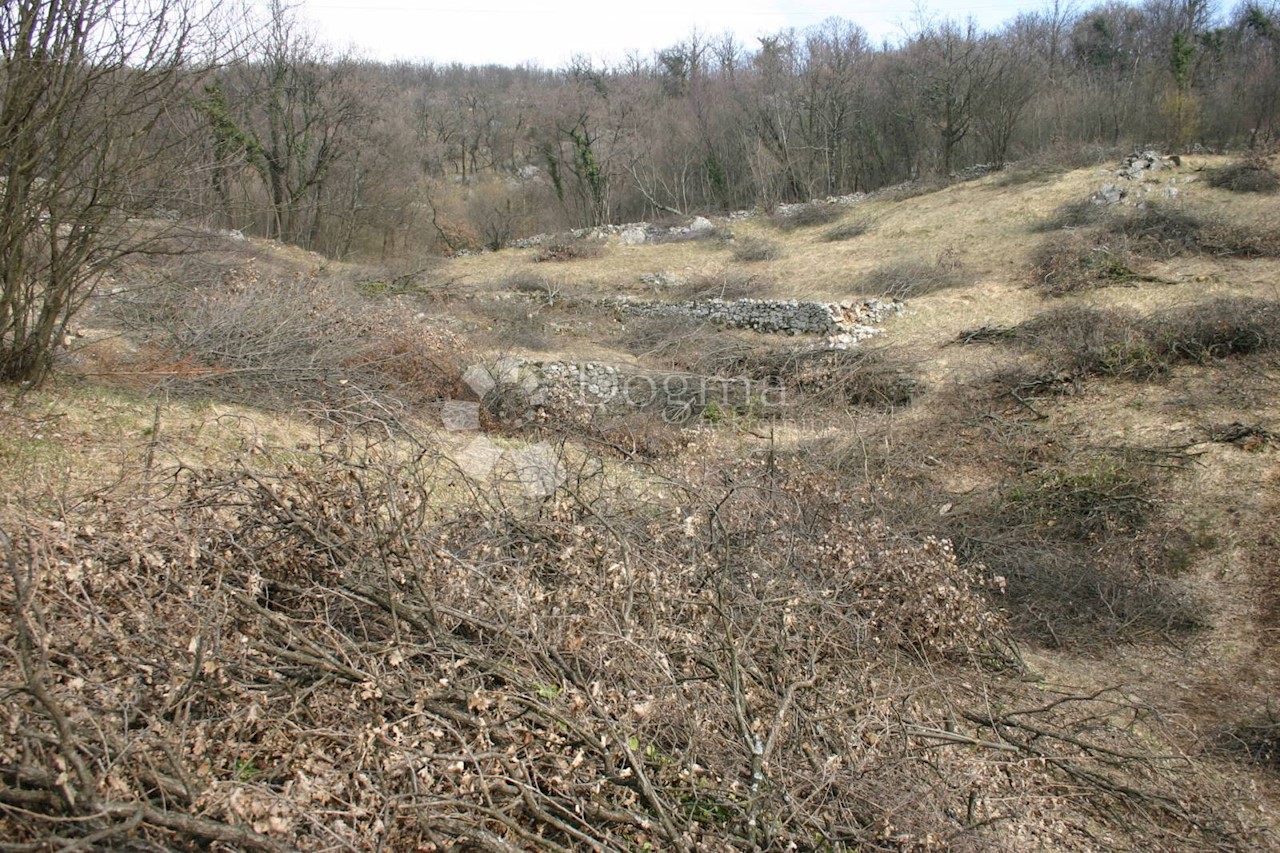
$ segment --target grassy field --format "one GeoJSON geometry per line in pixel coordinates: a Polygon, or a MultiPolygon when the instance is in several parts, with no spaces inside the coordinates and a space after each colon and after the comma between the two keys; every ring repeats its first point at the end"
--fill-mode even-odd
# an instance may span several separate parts
{"type": "Polygon", "coordinates": [[[86,849],[421,849],[785,850],[1280,849],[1280,467],[1280,196],[1212,186],[1226,158],[1191,157],[1126,186],[1142,206],[1086,203],[1115,172],[1018,168],[920,194],[888,192],[802,218],[717,221],[717,238],[628,246],[612,238],[571,261],[538,260],[541,249],[507,250],[402,270],[337,263],[272,244],[217,242],[204,254],[126,266],[83,318],[53,382],[0,404],[0,525],[9,566],[0,585],[4,735],[0,737],[0,834],[19,846],[78,842],[86,849]],[[656,411],[593,412],[571,393],[511,401],[511,388],[477,394],[467,369],[513,357],[769,383],[773,396],[697,407],[678,424],[656,411]],[[903,297],[906,309],[854,350],[813,352],[813,340],[626,314],[604,300],[623,295],[647,299],[903,297]]]}

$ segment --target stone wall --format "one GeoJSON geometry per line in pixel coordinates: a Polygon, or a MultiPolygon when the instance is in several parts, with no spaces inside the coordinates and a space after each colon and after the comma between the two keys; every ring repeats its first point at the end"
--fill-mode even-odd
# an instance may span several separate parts
{"type": "Polygon", "coordinates": [[[858,332],[903,310],[903,304],[897,300],[872,300],[865,302],[824,302],[799,300],[753,299],[689,301],[681,302],[647,301],[625,298],[616,300],[625,313],[642,316],[676,316],[702,320],[719,325],[776,334],[795,335],[807,334],[833,336],[858,332]]]}
{"type": "Polygon", "coordinates": [[[674,423],[699,418],[711,405],[727,410],[755,407],[763,409],[785,404],[782,389],[743,377],[721,377],[654,371],[599,362],[536,361],[506,356],[490,365],[475,364],[463,378],[480,399],[491,417],[503,426],[516,426],[557,417],[573,418],[575,411],[585,410],[597,414],[617,415],[651,411],[674,423]]]}

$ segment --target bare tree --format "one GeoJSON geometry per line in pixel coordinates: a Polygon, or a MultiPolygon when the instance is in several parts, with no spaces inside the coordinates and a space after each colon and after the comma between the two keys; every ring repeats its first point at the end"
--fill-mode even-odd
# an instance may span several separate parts
{"type": "Polygon", "coordinates": [[[953,21],[944,21],[924,30],[907,49],[916,78],[923,113],[937,134],[940,155],[939,170],[945,176],[953,171],[956,148],[969,135],[978,99],[988,86],[993,59],[981,49],[981,41],[972,21],[963,27],[953,21]]]}
{"type": "Polygon", "coordinates": [[[211,20],[197,16],[194,0],[25,0],[5,3],[0,13],[0,278],[0,380],[36,383],[46,375],[67,325],[93,291],[111,260],[137,250],[153,228],[135,218],[153,205],[156,197],[142,181],[161,135],[175,145],[172,135],[158,132],[167,109],[181,93],[192,62],[207,59],[208,44],[197,40],[211,20]]]}
{"type": "Polygon", "coordinates": [[[1002,170],[1006,164],[1012,140],[1025,111],[1036,92],[1037,83],[1031,58],[1014,40],[1003,40],[993,36],[982,39],[982,49],[987,55],[989,72],[985,87],[978,93],[974,109],[974,119],[978,133],[982,138],[989,163],[1002,170]]]}
{"type": "Polygon", "coordinates": [[[338,164],[356,155],[358,131],[371,118],[366,107],[370,97],[355,86],[357,64],[348,57],[330,57],[282,0],[270,0],[268,20],[250,57],[222,73],[202,105],[215,140],[215,154],[237,157],[256,174],[267,197],[265,231],[269,237],[311,247],[316,244],[329,183],[338,164]]]}

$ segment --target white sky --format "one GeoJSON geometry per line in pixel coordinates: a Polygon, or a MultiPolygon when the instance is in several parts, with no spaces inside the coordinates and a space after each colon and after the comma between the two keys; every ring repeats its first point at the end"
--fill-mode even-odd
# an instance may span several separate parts
{"type": "MultiPolygon", "coordinates": [[[[910,0],[818,0],[795,2],[776,0],[633,0],[627,3],[605,0],[544,0],[535,3],[516,0],[298,0],[299,12],[325,41],[338,48],[353,47],[365,58],[515,65],[532,61],[546,68],[561,68],[575,53],[616,62],[632,49],[646,55],[684,39],[694,27],[712,36],[731,30],[748,48],[756,47],[755,37],[789,27],[801,29],[836,15],[863,26],[874,42],[898,38],[916,17],[918,4],[910,0]]],[[[1043,8],[1049,0],[948,0],[928,0],[927,13],[962,20],[971,16],[983,28],[992,28],[1012,18],[1019,9],[1043,8]]]]}

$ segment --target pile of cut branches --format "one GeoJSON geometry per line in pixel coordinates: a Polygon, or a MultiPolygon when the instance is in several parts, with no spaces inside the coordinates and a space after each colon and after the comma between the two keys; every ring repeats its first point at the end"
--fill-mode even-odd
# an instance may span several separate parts
{"type": "Polygon", "coordinates": [[[1152,753],[1152,720],[1117,695],[1049,696],[997,671],[1013,664],[1003,631],[982,590],[991,582],[959,566],[947,542],[904,540],[880,523],[856,524],[846,509],[853,499],[816,474],[708,458],[643,484],[566,453],[556,493],[534,500],[505,485],[470,482],[440,453],[402,445],[334,445],[314,453],[265,454],[197,470],[141,471],[112,490],[49,515],[10,507],[0,515],[4,567],[0,598],[0,834],[11,848],[157,846],[169,849],[593,849],[780,849],[824,845],[915,850],[952,843],[1088,847],[1095,829],[1152,840],[1237,838],[1208,792],[1186,784],[1189,762],[1152,753]]]}

